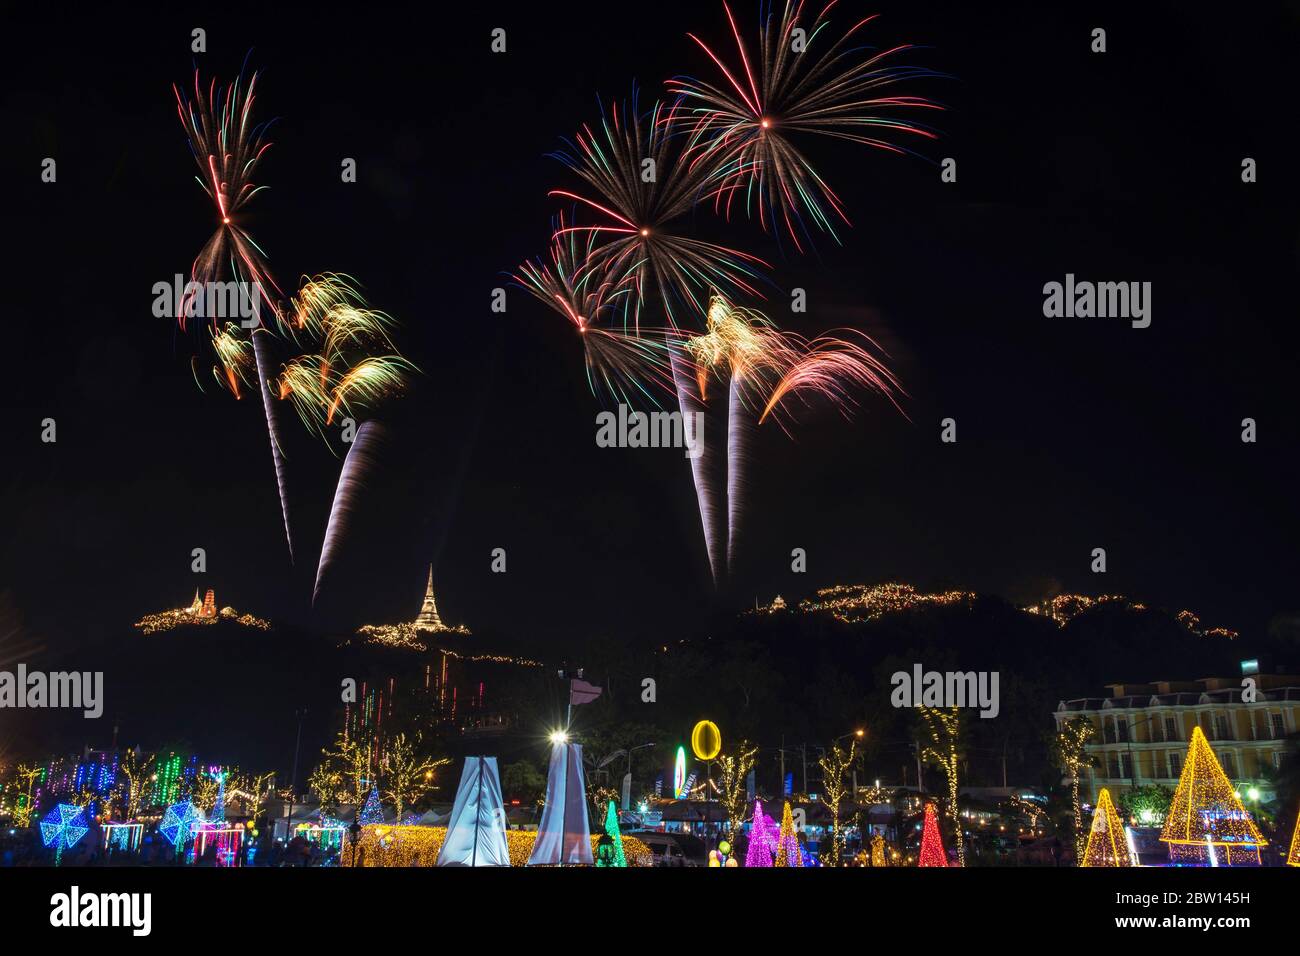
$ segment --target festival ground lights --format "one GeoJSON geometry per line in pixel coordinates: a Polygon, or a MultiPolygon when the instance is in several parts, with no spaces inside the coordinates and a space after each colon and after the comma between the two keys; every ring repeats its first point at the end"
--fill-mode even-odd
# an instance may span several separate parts
{"type": "Polygon", "coordinates": [[[896,0],[579,0],[246,13],[180,3],[166,16],[29,4],[14,10],[4,90],[9,281],[0,531],[0,941],[76,927],[93,948],[111,935],[331,950],[437,944],[615,950],[773,947],[792,928],[805,949],[877,948],[883,933],[938,946],[1073,940],[1086,930],[1187,929],[1244,949],[1243,927],[1289,928],[1300,872],[1300,420],[1294,400],[1300,133],[1291,100],[1300,24],[1295,9],[1188,11],[1171,4],[988,6],[896,0]]]}

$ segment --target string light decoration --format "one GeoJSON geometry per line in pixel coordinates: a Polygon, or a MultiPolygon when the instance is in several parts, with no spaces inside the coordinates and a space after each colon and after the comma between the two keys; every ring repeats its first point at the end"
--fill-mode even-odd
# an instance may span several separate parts
{"type": "Polygon", "coordinates": [[[158,830],[168,842],[180,852],[191,837],[196,826],[202,823],[202,812],[190,801],[168,806],[158,830]]]}
{"type": "Polygon", "coordinates": [[[183,626],[205,626],[223,622],[263,631],[270,631],[270,622],[250,614],[241,614],[232,607],[222,607],[218,613],[212,603],[212,591],[209,590],[207,599],[200,603],[196,592],[195,602],[189,606],[146,615],[133,625],[146,636],[167,631],[183,626]]]}
{"type": "Polygon", "coordinates": [[[1300,867],[1300,813],[1298,811],[1296,825],[1293,834],[1286,862],[1288,866],[1295,866],[1300,867]]]}
{"type": "Polygon", "coordinates": [[[360,813],[359,821],[362,826],[383,823],[383,812],[377,788],[372,787],[367,797],[364,805],[360,813]]]}
{"type": "Polygon", "coordinates": [[[794,827],[791,805],[787,800],[784,804],[782,820],[777,841],[777,847],[774,867],[804,867],[804,862],[802,852],[794,827]]]}
{"type": "Polygon", "coordinates": [[[1053,744],[1053,760],[1071,780],[1071,798],[1074,828],[1075,860],[1082,859],[1085,848],[1085,840],[1083,832],[1080,788],[1082,768],[1095,764],[1095,759],[1087,751],[1087,744],[1097,730],[1087,718],[1077,717],[1067,722],[1062,728],[1053,744]]]}
{"type": "Polygon", "coordinates": [[[814,597],[800,602],[799,609],[806,613],[827,613],[844,623],[854,623],[877,620],[886,615],[910,610],[923,606],[939,606],[968,605],[978,597],[974,592],[955,590],[928,594],[917,591],[913,586],[895,582],[873,585],[839,585],[818,590],[814,597]]]}
{"type": "Polygon", "coordinates": [[[771,603],[764,605],[757,605],[752,609],[746,610],[744,613],[748,615],[773,615],[788,612],[789,610],[787,603],[782,596],[778,594],[771,603]]]}
{"type": "Polygon", "coordinates": [[[771,829],[773,824],[762,810],[761,800],[755,800],[749,840],[744,864],[746,868],[753,867],[772,867],[776,841],[772,836],[771,829]]]}
{"type": "Polygon", "coordinates": [[[758,749],[742,739],[734,752],[718,756],[719,773],[717,779],[719,801],[727,815],[729,833],[733,841],[741,832],[747,806],[747,779],[755,764],[758,749]]]}
{"type": "Polygon", "coordinates": [[[845,780],[845,773],[855,760],[856,737],[850,739],[850,744],[847,753],[836,743],[819,758],[819,765],[823,772],[823,790],[822,801],[832,812],[833,852],[833,865],[840,865],[844,849],[844,835],[840,825],[839,812],[841,803],[847,791],[845,780]]]}
{"type": "Polygon", "coordinates": [[[1085,867],[1130,867],[1136,865],[1136,861],[1132,858],[1126,835],[1108,789],[1102,788],[1099,794],[1084,854],[1080,866],[1085,867]]]}
{"type": "MultiPolygon", "coordinates": [[[[1083,613],[1103,604],[1118,603],[1130,610],[1139,611],[1148,609],[1145,604],[1133,601],[1122,595],[1101,595],[1094,597],[1085,595],[1067,594],[1053,597],[1038,604],[1021,608],[1025,612],[1045,617],[1062,627],[1083,613]]],[[[1239,635],[1235,630],[1222,627],[1204,628],[1198,616],[1186,608],[1174,615],[1174,620],[1190,633],[1196,636],[1206,638],[1236,639],[1239,635]]]]}
{"type": "Polygon", "coordinates": [[[62,849],[74,847],[89,831],[89,823],[86,816],[86,808],[68,804],[58,804],[40,821],[39,826],[43,843],[46,848],[55,847],[57,854],[61,854],[62,849]]]}
{"type": "Polygon", "coordinates": [[[623,848],[617,810],[614,801],[609,800],[604,825],[604,838],[598,838],[594,853],[595,865],[602,868],[607,867],[624,868],[628,866],[623,848]]]}
{"type": "Polygon", "coordinates": [[[883,835],[877,834],[871,839],[871,848],[870,861],[872,867],[883,867],[888,866],[888,862],[885,850],[885,841],[883,835]]]}
{"type": "MultiPolygon", "coordinates": [[[[444,827],[371,825],[363,827],[357,842],[357,849],[341,855],[340,865],[364,867],[434,867],[448,830],[444,827]]],[[[524,867],[531,855],[536,838],[536,831],[508,830],[506,835],[511,867],[524,867]]],[[[648,845],[633,836],[625,835],[621,837],[626,864],[631,867],[650,867],[654,865],[654,857],[648,845]]],[[[593,859],[598,849],[600,835],[592,835],[593,859]]]]}
{"type": "Polygon", "coordinates": [[[215,864],[220,867],[229,867],[239,865],[245,827],[233,826],[223,822],[198,824],[194,834],[194,860],[200,862],[209,847],[215,848],[215,864]]]}
{"type": "Polygon", "coordinates": [[[964,833],[958,811],[958,775],[962,712],[960,708],[945,708],[921,707],[919,709],[931,738],[931,744],[922,750],[922,759],[935,763],[943,770],[948,788],[947,813],[953,824],[957,866],[964,866],[964,833]]]}
{"type": "Polygon", "coordinates": [[[1200,726],[1194,728],[1181,775],[1160,838],[1168,844],[1170,861],[1178,865],[1259,865],[1261,848],[1266,842],[1219,763],[1200,726]]]}
{"type": "Polygon", "coordinates": [[[948,861],[943,846],[933,803],[927,803],[924,807],[922,840],[918,864],[919,867],[949,867],[948,861]]]}
{"type": "Polygon", "coordinates": [[[142,839],[143,825],[138,823],[109,822],[101,825],[101,833],[103,838],[105,850],[133,852],[139,848],[142,839]]]}

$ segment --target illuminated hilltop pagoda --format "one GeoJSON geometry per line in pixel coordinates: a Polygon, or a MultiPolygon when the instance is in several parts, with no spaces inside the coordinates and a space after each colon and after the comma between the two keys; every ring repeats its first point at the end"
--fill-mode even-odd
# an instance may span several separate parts
{"type": "Polygon", "coordinates": [[[133,625],[147,635],[161,632],[188,625],[212,625],[222,620],[261,630],[269,630],[270,622],[248,614],[240,614],[232,607],[217,608],[214,591],[210,587],[200,601],[198,588],[190,606],[147,615],[133,625]]]}
{"type": "Polygon", "coordinates": [[[1234,786],[1224,772],[1200,727],[1195,727],[1183,769],[1160,839],[1168,844],[1170,861],[1179,865],[1258,865],[1260,861],[1259,848],[1266,842],[1250,815],[1244,808],[1234,786]]]}
{"type": "Polygon", "coordinates": [[[365,625],[358,629],[357,633],[364,636],[369,643],[414,650],[427,650],[430,644],[423,635],[446,634],[468,635],[472,632],[463,625],[451,626],[444,624],[438,612],[434,595],[432,575],[432,566],[430,566],[425,594],[420,612],[413,622],[388,625],[365,625]]]}

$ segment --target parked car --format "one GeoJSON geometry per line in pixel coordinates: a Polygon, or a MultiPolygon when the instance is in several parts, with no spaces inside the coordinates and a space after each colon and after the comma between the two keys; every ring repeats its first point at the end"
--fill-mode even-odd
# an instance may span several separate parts
{"type": "Polygon", "coordinates": [[[676,867],[703,867],[707,861],[707,851],[702,841],[696,837],[684,834],[667,833],[656,831],[635,831],[630,834],[645,843],[649,848],[653,856],[655,866],[676,867]]]}

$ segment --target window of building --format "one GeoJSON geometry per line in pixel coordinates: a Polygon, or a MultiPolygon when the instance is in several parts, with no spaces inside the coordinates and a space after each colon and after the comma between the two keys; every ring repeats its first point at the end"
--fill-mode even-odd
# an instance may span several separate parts
{"type": "Polygon", "coordinates": [[[1269,718],[1271,730],[1271,739],[1280,739],[1286,736],[1284,717],[1281,712],[1274,712],[1269,714],[1269,718]]]}
{"type": "Polygon", "coordinates": [[[1182,765],[1183,755],[1179,752],[1173,751],[1168,754],[1169,759],[1170,777],[1180,777],[1182,770],[1182,765]]]}
{"type": "Polygon", "coordinates": [[[1228,718],[1226,714],[1214,714],[1214,740],[1228,740],[1232,739],[1230,732],[1228,718]]]}
{"type": "Polygon", "coordinates": [[[1153,717],[1147,722],[1150,736],[1150,741],[1155,742],[1164,742],[1163,730],[1161,721],[1159,717],[1153,717]]]}
{"type": "Polygon", "coordinates": [[[1171,742],[1180,740],[1178,718],[1174,716],[1165,716],[1165,736],[1166,740],[1171,742]]]}
{"type": "Polygon", "coordinates": [[[1238,777],[1236,755],[1231,752],[1224,752],[1221,756],[1221,761],[1225,774],[1230,778],[1238,777]]]}
{"type": "Polygon", "coordinates": [[[1116,731],[1119,742],[1129,742],[1129,726],[1127,717],[1118,717],[1116,720],[1116,731]]]}

